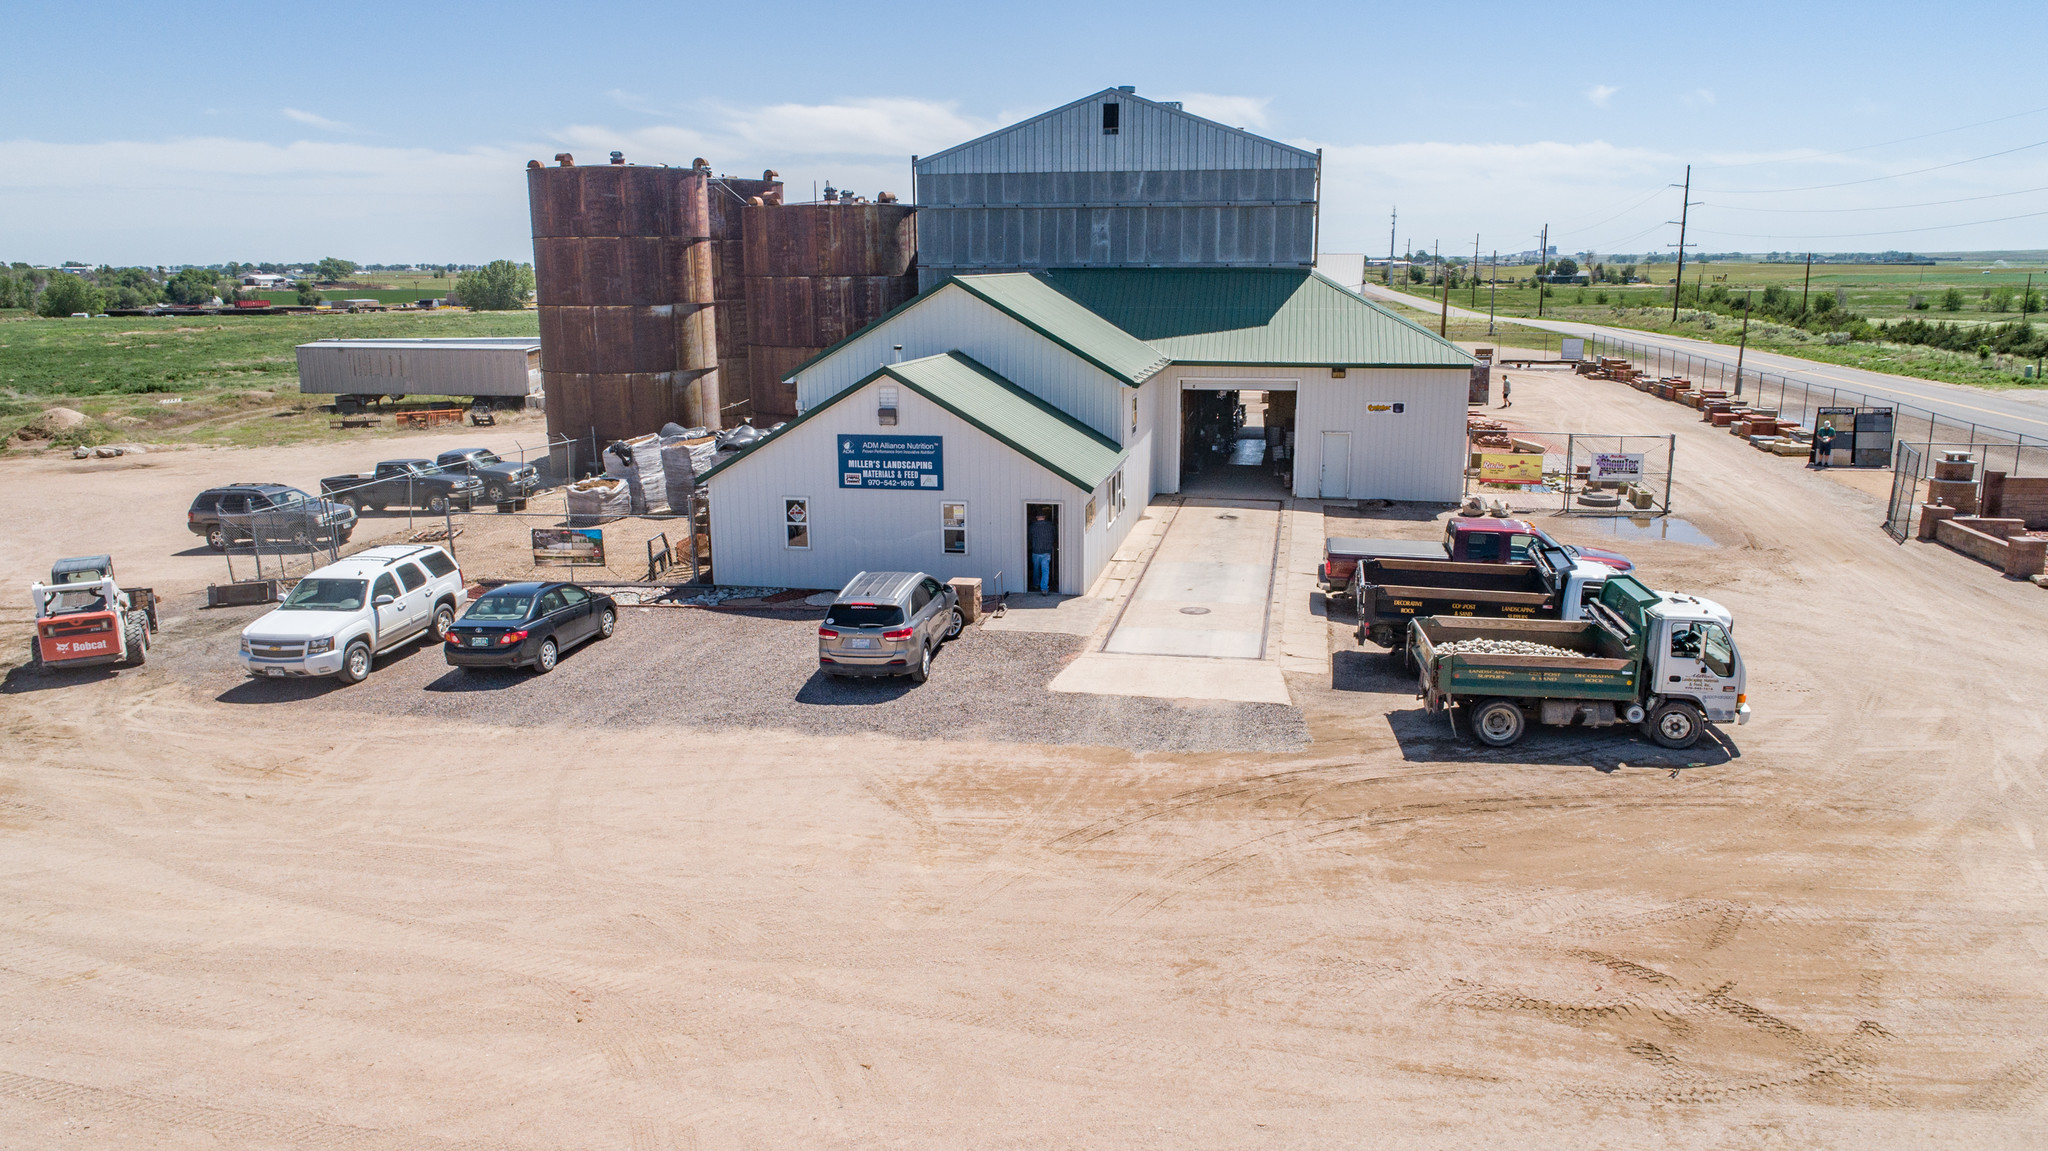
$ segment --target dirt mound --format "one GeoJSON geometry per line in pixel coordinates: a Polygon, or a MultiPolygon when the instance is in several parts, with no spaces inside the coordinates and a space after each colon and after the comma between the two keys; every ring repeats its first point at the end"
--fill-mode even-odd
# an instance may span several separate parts
{"type": "Polygon", "coordinates": [[[64,432],[78,428],[90,422],[90,418],[78,411],[63,407],[54,407],[45,411],[13,432],[14,438],[25,441],[51,439],[64,432]]]}

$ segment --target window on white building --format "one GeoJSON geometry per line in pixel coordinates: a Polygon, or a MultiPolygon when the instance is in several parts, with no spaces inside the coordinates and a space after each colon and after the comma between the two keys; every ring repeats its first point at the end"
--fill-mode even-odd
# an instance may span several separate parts
{"type": "Polygon", "coordinates": [[[784,497],[785,509],[786,547],[793,549],[810,549],[808,506],[808,497],[784,497]]]}
{"type": "Polygon", "coordinates": [[[883,426],[896,426],[898,422],[898,408],[899,392],[895,386],[883,386],[878,389],[878,425],[883,426]]]}
{"type": "Polygon", "coordinates": [[[1123,473],[1120,469],[1110,477],[1105,493],[1105,502],[1107,511],[1108,523],[1113,524],[1124,509],[1123,480],[1123,473]]]}
{"type": "Polygon", "coordinates": [[[967,504],[963,502],[948,501],[941,504],[942,516],[943,551],[948,555],[967,555],[967,504]]]}

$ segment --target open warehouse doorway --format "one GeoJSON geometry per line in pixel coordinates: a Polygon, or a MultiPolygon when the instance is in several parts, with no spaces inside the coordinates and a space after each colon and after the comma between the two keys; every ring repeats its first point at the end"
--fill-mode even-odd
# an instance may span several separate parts
{"type": "Polygon", "coordinates": [[[1296,390],[1294,381],[1270,380],[1243,381],[1184,379],[1178,393],[1180,399],[1179,488],[1182,495],[1234,498],[1284,498],[1292,488],[1296,443],[1296,390]]]}

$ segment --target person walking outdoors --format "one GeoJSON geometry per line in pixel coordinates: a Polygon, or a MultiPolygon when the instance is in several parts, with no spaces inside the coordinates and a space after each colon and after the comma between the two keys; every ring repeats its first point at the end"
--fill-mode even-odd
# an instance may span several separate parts
{"type": "Polygon", "coordinates": [[[1813,435],[1814,465],[1819,468],[1829,468],[1830,460],[1833,444],[1837,434],[1831,421],[1823,421],[1813,435]]]}
{"type": "Polygon", "coordinates": [[[1506,408],[1511,406],[1511,381],[1507,376],[1503,375],[1502,380],[1502,391],[1503,401],[1500,408],[1506,408]]]}
{"type": "Polygon", "coordinates": [[[1040,593],[1050,593],[1053,554],[1057,546],[1057,526],[1042,510],[1036,512],[1027,530],[1027,539],[1031,572],[1031,590],[1040,593]]]}

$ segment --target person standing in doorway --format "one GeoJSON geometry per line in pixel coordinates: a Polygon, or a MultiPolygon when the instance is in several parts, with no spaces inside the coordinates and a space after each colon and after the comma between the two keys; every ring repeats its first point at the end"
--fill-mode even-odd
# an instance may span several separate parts
{"type": "Polygon", "coordinates": [[[1833,442],[1837,434],[1830,421],[1823,421],[1815,432],[1813,437],[1815,466],[1821,468],[1829,468],[1833,442]]]}
{"type": "Polygon", "coordinates": [[[1503,401],[1501,407],[1506,408],[1511,406],[1511,381],[1507,376],[1503,375],[1502,380],[1502,391],[1503,401]]]}
{"type": "Polygon", "coordinates": [[[1057,543],[1057,525],[1053,523],[1044,511],[1034,512],[1032,522],[1028,525],[1027,540],[1031,571],[1031,591],[1049,594],[1052,575],[1052,562],[1057,543]]]}

